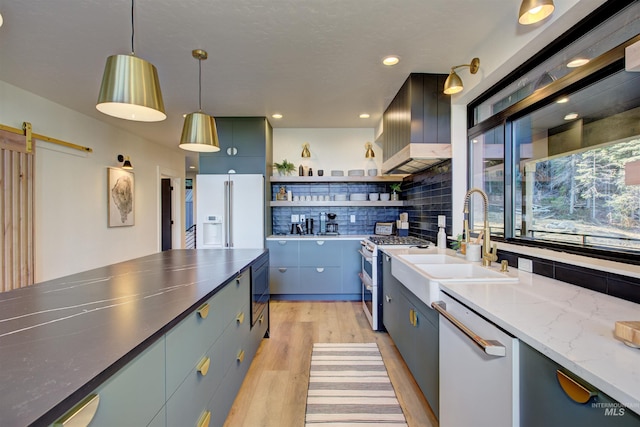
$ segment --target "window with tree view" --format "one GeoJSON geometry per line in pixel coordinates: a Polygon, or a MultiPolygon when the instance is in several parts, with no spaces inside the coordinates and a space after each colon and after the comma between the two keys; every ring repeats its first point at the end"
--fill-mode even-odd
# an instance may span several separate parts
{"type": "MultiPolygon", "coordinates": [[[[635,257],[640,251],[640,69],[625,69],[626,48],[631,45],[640,46],[640,2],[634,2],[616,12],[596,27],[587,28],[584,34],[554,53],[544,57],[530,69],[495,89],[470,106],[471,125],[469,132],[471,186],[483,189],[490,199],[489,218],[492,235],[531,244],[571,246],[576,251],[613,252],[614,256],[635,257]],[[579,63],[574,58],[584,58],[579,63]]],[[[474,227],[477,223],[475,207],[472,213],[474,227]]]]}
{"type": "Polygon", "coordinates": [[[515,122],[513,140],[517,142],[515,184],[516,199],[515,208],[514,234],[520,237],[590,246],[640,250],[640,182],[636,182],[640,157],[640,74],[621,71],[563,99],[561,103],[554,102],[515,122]]]}

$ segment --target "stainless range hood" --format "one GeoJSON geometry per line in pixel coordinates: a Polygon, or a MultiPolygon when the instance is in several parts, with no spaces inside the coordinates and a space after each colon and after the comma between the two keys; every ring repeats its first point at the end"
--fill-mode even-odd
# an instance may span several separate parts
{"type": "Polygon", "coordinates": [[[383,174],[411,174],[419,172],[435,164],[452,157],[451,144],[423,143],[410,143],[396,153],[390,158],[383,162],[382,167],[383,174]]]}

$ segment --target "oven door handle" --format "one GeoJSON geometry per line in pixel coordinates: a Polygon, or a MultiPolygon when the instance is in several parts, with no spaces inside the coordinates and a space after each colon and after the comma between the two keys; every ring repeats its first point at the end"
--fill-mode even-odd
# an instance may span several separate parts
{"type": "Polygon", "coordinates": [[[367,290],[371,292],[373,291],[373,286],[370,282],[370,279],[362,273],[360,273],[358,274],[362,283],[367,290]]]}
{"type": "Polygon", "coordinates": [[[366,261],[371,264],[373,263],[373,258],[372,256],[368,256],[367,253],[362,250],[357,251],[359,252],[364,259],[366,261]]]}
{"type": "Polygon", "coordinates": [[[486,340],[476,334],[470,329],[446,310],[446,304],[442,301],[436,301],[431,303],[431,307],[437,311],[441,315],[449,321],[469,338],[488,355],[502,357],[506,356],[506,349],[499,341],[493,340],[486,340]]]}

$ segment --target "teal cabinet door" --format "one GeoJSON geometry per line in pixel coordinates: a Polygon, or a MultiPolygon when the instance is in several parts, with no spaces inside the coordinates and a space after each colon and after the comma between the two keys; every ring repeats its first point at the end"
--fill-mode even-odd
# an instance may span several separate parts
{"type": "Polygon", "coordinates": [[[270,267],[270,292],[272,296],[276,295],[297,294],[301,293],[300,275],[298,267],[270,267]]]}
{"type": "Polygon", "coordinates": [[[337,240],[315,239],[313,240],[305,240],[299,242],[300,248],[300,255],[299,259],[301,267],[340,267],[342,262],[342,242],[337,240]]]}
{"type": "Polygon", "coordinates": [[[622,405],[607,395],[590,386],[585,382],[536,350],[521,341],[519,348],[520,356],[520,426],[525,427],[535,427],[539,426],[552,427],[578,426],[585,427],[640,427],[640,416],[622,405]],[[597,394],[585,403],[579,403],[571,399],[560,386],[557,376],[558,369],[567,374],[580,384],[585,385],[597,394]]]}
{"type": "Polygon", "coordinates": [[[361,296],[361,282],[358,275],[361,271],[361,256],[359,252],[360,248],[360,241],[354,241],[346,240],[341,242],[342,248],[342,294],[361,296]]]}
{"type": "Polygon", "coordinates": [[[99,398],[98,406],[90,426],[106,427],[136,425],[145,426],[153,422],[164,421],[164,417],[158,413],[163,409],[165,398],[165,377],[164,373],[165,357],[165,343],[164,336],[143,352],[94,391],[99,398]]]}
{"type": "Polygon", "coordinates": [[[269,250],[269,262],[271,267],[298,267],[298,256],[299,246],[298,241],[283,239],[281,240],[268,240],[266,245],[269,250]]]}

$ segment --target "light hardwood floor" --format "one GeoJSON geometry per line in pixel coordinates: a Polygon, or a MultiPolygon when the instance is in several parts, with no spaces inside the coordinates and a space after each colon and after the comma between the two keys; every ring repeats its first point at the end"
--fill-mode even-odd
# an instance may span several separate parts
{"type": "Polygon", "coordinates": [[[438,427],[438,422],[389,336],[386,332],[376,332],[372,331],[362,310],[361,303],[349,302],[298,302],[270,301],[270,338],[263,340],[226,421],[225,427],[304,427],[305,408],[312,344],[316,342],[377,342],[388,372],[409,427],[438,427]]]}

